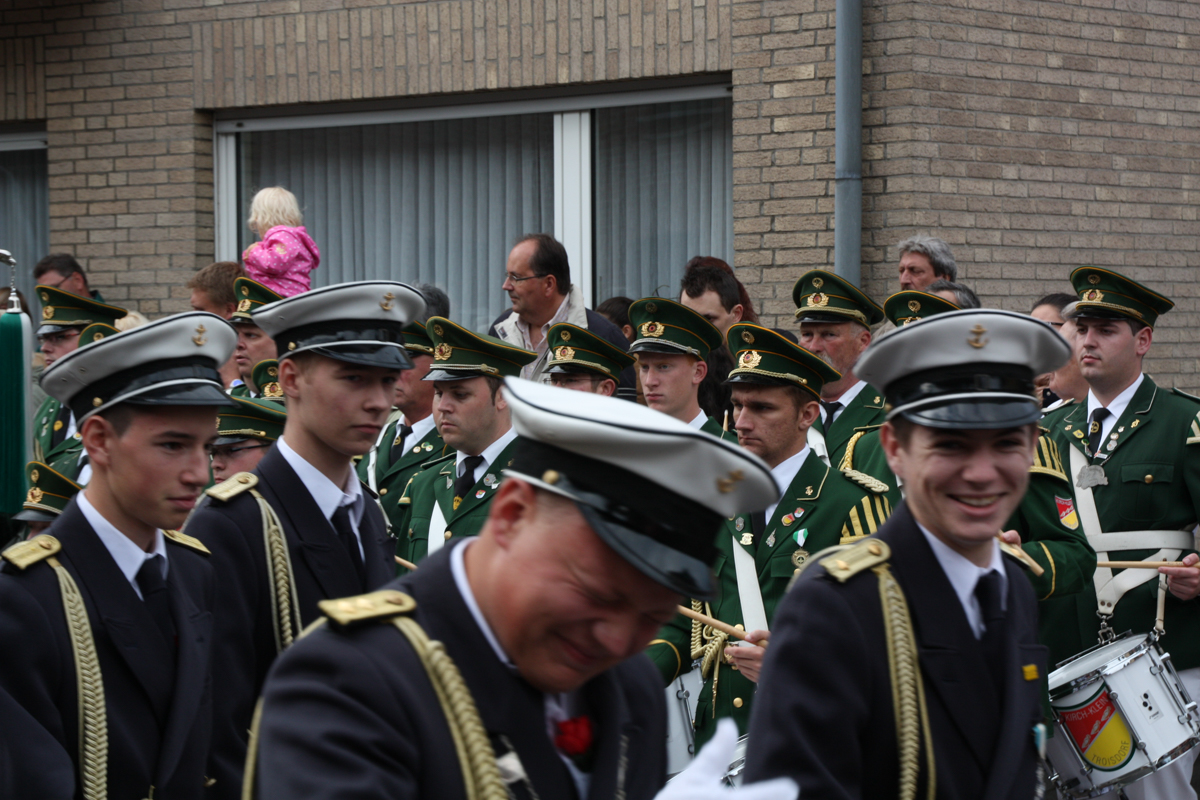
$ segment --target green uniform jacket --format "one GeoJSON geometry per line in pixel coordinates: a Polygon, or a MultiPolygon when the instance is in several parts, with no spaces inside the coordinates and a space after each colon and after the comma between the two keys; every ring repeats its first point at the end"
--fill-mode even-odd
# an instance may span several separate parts
{"type": "Polygon", "coordinates": [[[231,397],[248,398],[252,398],[247,384],[243,382],[234,386],[227,390],[227,392],[231,397]]]}
{"type": "Polygon", "coordinates": [[[34,414],[33,433],[33,458],[47,464],[46,456],[52,449],[51,444],[55,419],[61,408],[61,403],[53,397],[47,397],[40,405],[34,414]]]}
{"type": "Polygon", "coordinates": [[[65,438],[56,445],[52,446],[53,426],[61,407],[61,402],[49,396],[39,408],[34,420],[34,460],[39,460],[66,477],[73,480],[77,479],[80,471],[80,460],[83,453],[82,441],[78,431],[73,436],[65,438]]]}
{"type": "Polygon", "coordinates": [[[445,538],[477,535],[487,519],[491,500],[503,477],[503,471],[511,462],[519,436],[502,450],[495,461],[463,498],[458,508],[452,510],[456,458],[452,455],[428,464],[409,481],[397,505],[409,508],[400,523],[405,527],[396,529],[395,533],[398,539],[398,555],[417,564],[427,555],[429,530],[435,501],[440,503],[446,522],[445,538]]]}
{"type": "Polygon", "coordinates": [[[736,432],[731,430],[727,431],[723,429],[721,424],[714,418],[708,417],[706,422],[700,428],[701,431],[717,437],[724,440],[732,442],[736,444],[737,440],[736,432]]]}
{"type": "Polygon", "coordinates": [[[819,416],[814,426],[824,435],[831,466],[838,467],[845,454],[847,447],[856,434],[878,427],[885,421],[885,411],[882,393],[867,383],[846,408],[839,413],[832,426],[827,428],[819,416]]]}
{"type": "MultiPolygon", "coordinates": [[[[1101,451],[1110,454],[1102,464],[1108,483],[1092,489],[1103,532],[1191,529],[1200,517],[1200,399],[1160,388],[1146,375],[1123,414],[1119,417],[1101,451]]],[[[1162,646],[1170,653],[1177,670],[1200,666],[1200,600],[1181,601],[1167,592],[1162,646]]],[[[1076,654],[1097,644],[1099,624],[1094,586],[1090,579],[1073,604],[1056,607],[1047,622],[1076,654]]],[[[1110,626],[1117,632],[1147,633],[1155,624],[1158,581],[1151,580],[1129,591],[1117,604],[1110,626]]],[[[1087,404],[1082,402],[1054,413],[1052,435],[1063,453],[1063,463],[1069,471],[1068,447],[1083,450],[1087,429],[1087,404]]],[[[1156,553],[1157,549],[1108,552],[1109,560],[1142,560],[1156,553]]]]}
{"type": "MultiPolygon", "coordinates": [[[[399,536],[407,530],[400,527],[408,515],[408,509],[400,506],[400,500],[410,479],[420,472],[424,464],[453,453],[454,449],[445,444],[435,425],[421,440],[406,448],[396,461],[392,461],[392,448],[399,420],[390,423],[380,441],[375,464],[375,485],[383,509],[394,532],[402,541],[401,547],[406,547],[407,538],[399,536]]],[[[360,480],[370,485],[368,473],[369,458],[365,456],[359,461],[356,469],[360,480]]]]}
{"type": "MultiPolygon", "coordinates": [[[[768,624],[794,575],[809,556],[828,547],[857,539],[857,530],[872,534],[891,512],[884,497],[830,469],[811,451],[768,522],[759,541],[752,541],[750,515],[742,515],[727,521],[717,536],[718,555],[714,568],[718,584],[718,596],[703,612],[728,623],[744,627],[732,548],[741,546],[754,557],[768,624]]],[[[733,717],[742,733],[747,731],[755,685],[721,658],[725,636],[680,615],[660,631],[660,637],[652,642],[646,652],[659,668],[666,685],[692,668],[693,656],[700,659],[706,647],[713,651],[718,672],[715,681],[710,669],[698,699],[695,724],[698,747],[712,737],[718,718],[733,717]]],[[[694,609],[702,604],[693,600],[694,609]]]]}

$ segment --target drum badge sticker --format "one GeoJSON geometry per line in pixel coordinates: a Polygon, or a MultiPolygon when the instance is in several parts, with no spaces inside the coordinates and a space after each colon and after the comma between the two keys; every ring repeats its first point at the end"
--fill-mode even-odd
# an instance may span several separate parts
{"type": "Polygon", "coordinates": [[[1059,517],[1062,524],[1067,528],[1073,530],[1077,530],[1079,525],[1077,513],[1072,499],[1055,496],[1055,500],[1059,517]]]}
{"type": "Polygon", "coordinates": [[[1083,705],[1074,709],[1059,711],[1059,718],[1086,761],[1098,769],[1108,771],[1120,769],[1131,759],[1134,751],[1131,733],[1123,717],[1111,700],[1107,686],[1103,686],[1099,692],[1083,705]]]}

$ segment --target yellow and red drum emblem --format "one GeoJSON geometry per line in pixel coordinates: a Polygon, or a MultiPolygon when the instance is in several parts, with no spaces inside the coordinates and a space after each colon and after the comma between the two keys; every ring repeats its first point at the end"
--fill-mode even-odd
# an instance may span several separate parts
{"type": "Polygon", "coordinates": [[[1108,686],[1103,684],[1098,692],[1082,705],[1069,709],[1058,709],[1058,717],[1061,724],[1076,745],[1084,760],[1099,770],[1112,771],[1124,767],[1132,758],[1135,751],[1132,735],[1125,720],[1110,698],[1108,686]]]}
{"type": "Polygon", "coordinates": [[[1062,524],[1067,528],[1073,530],[1078,529],[1079,523],[1077,513],[1072,499],[1055,496],[1055,500],[1059,517],[1062,524]]]}

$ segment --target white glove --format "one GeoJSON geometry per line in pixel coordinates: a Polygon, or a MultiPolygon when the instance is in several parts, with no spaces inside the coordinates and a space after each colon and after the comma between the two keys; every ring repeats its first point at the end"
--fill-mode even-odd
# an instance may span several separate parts
{"type": "Polygon", "coordinates": [[[722,719],[714,735],[685,770],[673,779],[656,795],[655,800],[797,800],[799,793],[798,785],[790,778],[778,778],[741,787],[731,787],[724,784],[723,779],[736,752],[738,735],[736,724],[730,719],[722,719]]]}

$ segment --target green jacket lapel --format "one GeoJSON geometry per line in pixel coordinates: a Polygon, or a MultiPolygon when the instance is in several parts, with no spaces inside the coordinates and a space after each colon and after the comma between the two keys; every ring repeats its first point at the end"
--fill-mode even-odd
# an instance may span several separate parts
{"type": "MultiPolygon", "coordinates": [[[[417,469],[425,462],[439,458],[452,452],[445,444],[435,425],[421,440],[411,447],[406,447],[401,457],[393,463],[386,464],[381,473],[381,485],[394,474],[417,469]]],[[[385,439],[381,446],[381,450],[387,449],[390,455],[391,444],[394,440],[394,431],[392,436],[385,439]]],[[[380,459],[385,458],[381,452],[380,459]]]]}
{"type": "Polygon", "coordinates": [[[1152,417],[1149,413],[1157,396],[1158,388],[1149,376],[1144,376],[1143,380],[1124,411],[1109,434],[1105,442],[1096,443],[1095,450],[1111,456],[1114,452],[1152,422],[1152,417]]]}
{"type": "Polygon", "coordinates": [[[791,484],[784,492],[781,500],[764,530],[763,539],[756,552],[756,567],[761,577],[764,569],[775,552],[793,540],[794,533],[805,528],[805,520],[812,515],[831,470],[811,450],[791,484]],[[784,521],[791,516],[791,522],[784,521]]]}
{"type": "MultiPolygon", "coordinates": [[[[518,439],[514,438],[498,455],[494,463],[489,464],[483,476],[481,476],[462,499],[458,508],[446,516],[448,526],[470,513],[474,508],[488,503],[502,479],[502,472],[511,462],[518,439]]],[[[450,461],[452,478],[457,474],[456,459],[450,461]]],[[[453,503],[453,486],[449,490],[450,500],[445,507],[449,509],[453,503]]]]}
{"type": "Polygon", "coordinates": [[[830,454],[843,449],[857,430],[882,424],[884,413],[883,396],[871,385],[867,383],[830,426],[824,426],[827,447],[830,454]]]}

